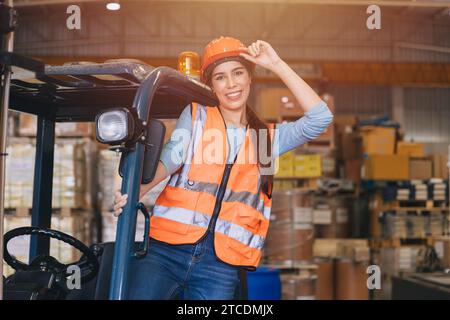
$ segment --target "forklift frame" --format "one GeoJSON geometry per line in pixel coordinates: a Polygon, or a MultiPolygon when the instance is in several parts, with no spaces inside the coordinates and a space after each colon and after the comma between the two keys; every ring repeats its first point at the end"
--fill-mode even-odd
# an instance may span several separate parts
{"type": "MultiPolygon", "coordinates": [[[[32,72],[36,81],[30,82],[18,79],[11,79],[9,109],[29,113],[37,116],[36,154],[33,188],[32,217],[32,226],[43,228],[50,228],[52,208],[52,189],[55,129],[55,122],[93,122],[97,114],[107,109],[122,107],[135,110],[140,120],[149,124],[152,118],[166,119],[177,118],[186,105],[192,102],[208,105],[217,105],[218,101],[210,88],[197,81],[192,79],[169,67],[154,67],[134,62],[110,62],[94,64],[71,64],[60,66],[48,66],[39,61],[10,52],[1,51],[0,56],[0,71],[14,66],[32,72]]],[[[134,259],[134,241],[145,146],[137,141],[124,159],[121,192],[128,195],[128,200],[118,221],[109,295],[109,299],[120,300],[127,298],[130,259],[134,259]]],[[[39,254],[49,254],[50,239],[32,235],[29,257],[30,261],[39,254]]]]}

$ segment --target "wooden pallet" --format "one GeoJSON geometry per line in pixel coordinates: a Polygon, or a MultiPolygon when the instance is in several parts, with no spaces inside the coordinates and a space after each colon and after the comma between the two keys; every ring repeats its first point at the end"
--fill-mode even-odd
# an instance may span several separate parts
{"type": "Polygon", "coordinates": [[[395,248],[400,247],[406,245],[422,245],[433,246],[435,241],[435,237],[431,236],[420,238],[401,238],[379,239],[370,239],[369,242],[371,248],[395,248]]]}
{"type": "Polygon", "coordinates": [[[447,208],[445,200],[396,200],[394,201],[387,202],[386,201],[385,206],[391,207],[402,208],[408,208],[433,209],[447,208]]]}
{"type": "Polygon", "coordinates": [[[446,204],[445,201],[425,200],[397,200],[395,201],[387,202],[383,203],[381,207],[381,211],[400,211],[415,212],[419,213],[426,212],[435,214],[448,213],[450,209],[446,204]]]}

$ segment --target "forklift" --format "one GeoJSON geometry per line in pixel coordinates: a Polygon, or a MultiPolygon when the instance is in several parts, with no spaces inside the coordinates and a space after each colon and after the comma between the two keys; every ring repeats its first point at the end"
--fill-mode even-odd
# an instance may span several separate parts
{"type": "MultiPolygon", "coordinates": [[[[16,272],[7,278],[3,277],[0,289],[4,300],[83,299],[120,300],[127,299],[129,288],[129,267],[131,259],[140,259],[147,254],[149,243],[150,213],[139,199],[140,185],[153,181],[163,144],[165,125],[158,119],[177,119],[186,105],[195,102],[205,105],[217,106],[218,102],[211,89],[200,82],[170,67],[154,67],[133,60],[121,60],[102,63],[72,63],[59,66],[46,65],[40,61],[12,52],[12,34],[16,24],[16,14],[13,8],[0,2],[1,30],[4,42],[0,54],[1,96],[1,118],[6,119],[8,108],[37,116],[36,155],[35,159],[31,226],[17,228],[6,233],[0,246],[0,262],[6,261],[16,272]],[[56,122],[95,122],[97,141],[109,145],[110,149],[121,154],[119,173],[122,178],[121,193],[128,194],[128,200],[118,220],[115,242],[95,244],[89,247],[70,235],[51,229],[53,164],[56,122]],[[50,255],[50,237],[64,242],[82,252],[80,260],[67,264],[63,264],[50,255]],[[30,235],[29,264],[18,261],[7,247],[9,241],[21,235],[30,235]],[[68,289],[67,282],[72,275],[70,271],[75,265],[81,272],[81,289],[68,289]],[[137,214],[143,214],[145,218],[144,238],[142,242],[135,242],[137,214]]],[[[236,290],[235,299],[247,299],[245,271],[241,271],[241,283],[236,290]]],[[[2,135],[1,164],[4,168],[6,137],[6,121],[2,121],[2,135]]],[[[0,188],[1,194],[0,219],[3,224],[4,169],[0,176],[0,188]]],[[[0,231],[3,235],[3,228],[1,223],[0,231]]]]}

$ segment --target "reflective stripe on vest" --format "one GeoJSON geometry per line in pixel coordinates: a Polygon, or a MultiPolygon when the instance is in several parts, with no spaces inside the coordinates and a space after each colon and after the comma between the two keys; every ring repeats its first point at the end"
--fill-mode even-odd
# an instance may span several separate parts
{"type": "Polygon", "coordinates": [[[193,120],[192,131],[192,138],[189,143],[186,153],[186,160],[184,164],[181,168],[180,173],[174,173],[171,177],[168,183],[170,185],[179,187],[184,186],[187,181],[188,175],[190,168],[191,160],[197,147],[201,140],[203,133],[204,125],[206,118],[206,108],[202,106],[198,106],[193,120]]]}
{"type": "MultiPolygon", "coordinates": [[[[181,223],[195,226],[205,228],[205,232],[212,217],[202,213],[181,208],[169,207],[158,205],[153,209],[153,216],[162,218],[181,223]]],[[[231,222],[223,220],[219,218],[216,223],[216,231],[220,232],[252,248],[261,249],[263,248],[264,238],[254,234],[242,227],[231,222]]]]}
{"type": "MultiPolygon", "coordinates": [[[[225,194],[223,200],[225,202],[239,202],[254,208],[262,214],[268,221],[270,218],[271,207],[264,206],[264,200],[260,198],[260,195],[244,191],[236,192],[226,188],[225,194]]],[[[168,184],[173,187],[179,187],[190,190],[200,192],[205,192],[215,196],[219,187],[220,186],[216,184],[196,181],[188,180],[187,177],[181,177],[182,172],[177,179],[171,183],[169,182],[168,184]]]]}

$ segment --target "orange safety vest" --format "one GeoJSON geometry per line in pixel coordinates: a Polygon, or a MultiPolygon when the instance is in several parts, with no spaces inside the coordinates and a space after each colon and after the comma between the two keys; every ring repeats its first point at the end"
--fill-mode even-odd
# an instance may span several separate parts
{"type": "MultiPolygon", "coordinates": [[[[206,107],[193,102],[192,107],[192,134],[185,163],[178,171],[172,174],[168,183],[156,201],[151,218],[150,237],[171,244],[193,244],[200,240],[207,232],[215,210],[217,196],[220,191],[224,192],[219,213],[214,228],[214,246],[217,257],[224,262],[233,265],[247,267],[252,269],[257,267],[261,259],[264,242],[268,231],[271,205],[272,201],[262,190],[260,175],[253,148],[251,136],[248,130],[229,174],[227,184],[220,188],[227,164],[228,143],[225,123],[218,107],[206,107]],[[204,163],[208,161],[197,161],[211,149],[211,135],[207,133],[219,132],[224,140],[222,154],[219,153],[220,163],[204,163]],[[244,159],[254,161],[250,163],[244,159]]],[[[269,127],[271,137],[273,137],[273,124],[269,127]]]]}

